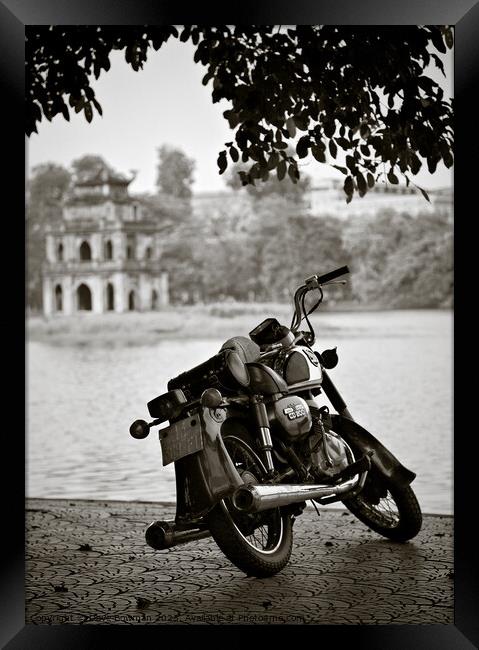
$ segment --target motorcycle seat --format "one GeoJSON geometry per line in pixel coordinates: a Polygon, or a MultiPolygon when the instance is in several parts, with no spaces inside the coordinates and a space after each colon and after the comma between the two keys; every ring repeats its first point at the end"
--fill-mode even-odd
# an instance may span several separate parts
{"type": "Polygon", "coordinates": [[[243,336],[237,336],[229,339],[222,345],[221,350],[227,349],[231,349],[238,353],[238,354],[244,363],[248,363],[256,361],[260,355],[260,348],[258,345],[248,338],[243,336]]]}

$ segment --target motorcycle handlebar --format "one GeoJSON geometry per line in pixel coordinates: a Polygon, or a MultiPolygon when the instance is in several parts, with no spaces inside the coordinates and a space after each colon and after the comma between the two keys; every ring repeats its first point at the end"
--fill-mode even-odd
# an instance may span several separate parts
{"type": "Polygon", "coordinates": [[[321,285],[331,281],[341,276],[350,272],[348,266],[346,265],[335,270],[320,276],[315,276],[317,283],[321,285]]]}

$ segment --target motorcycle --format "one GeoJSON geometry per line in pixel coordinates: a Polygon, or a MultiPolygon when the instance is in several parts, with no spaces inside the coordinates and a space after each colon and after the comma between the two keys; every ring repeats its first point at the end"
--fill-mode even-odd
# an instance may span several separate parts
{"type": "Polygon", "coordinates": [[[337,348],[320,352],[313,350],[315,335],[309,316],[323,302],[323,288],[332,284],[346,284],[338,278],[350,271],[344,266],[328,273],[307,278],[294,294],[294,313],[290,327],[282,325],[274,318],[266,318],[246,336],[236,336],[225,342],[219,352],[210,359],[170,380],[165,393],[147,403],[153,421],[137,420],[130,426],[130,434],[137,439],[145,438],[153,427],[167,423],[159,432],[163,465],[174,463],[177,501],[175,520],[152,522],[144,534],[148,545],[159,550],[211,536],[227,558],[248,576],[267,577],[280,572],[289,561],[292,549],[294,520],[305,510],[307,500],[316,506],[341,502],[363,523],[378,534],[398,542],[405,542],[418,534],[422,524],[421,510],[410,484],[417,475],[408,469],[375,437],[355,421],[328,372],[338,364],[337,348]],[[325,395],[332,408],[322,403],[325,395]],[[308,330],[299,331],[304,320],[308,330]]]}

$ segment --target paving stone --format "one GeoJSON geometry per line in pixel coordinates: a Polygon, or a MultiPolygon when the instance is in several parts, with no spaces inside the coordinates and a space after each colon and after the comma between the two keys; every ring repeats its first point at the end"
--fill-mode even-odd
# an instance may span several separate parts
{"type": "Polygon", "coordinates": [[[248,578],[228,561],[211,538],[157,552],[147,546],[144,540],[144,528],[155,519],[174,519],[175,506],[149,503],[29,499],[26,505],[26,622],[32,624],[232,624],[453,624],[453,518],[446,516],[425,516],[422,532],[408,544],[396,544],[383,539],[340,510],[322,509],[320,520],[313,510],[306,509],[294,524],[294,546],[291,561],[281,573],[268,579],[248,578]]]}

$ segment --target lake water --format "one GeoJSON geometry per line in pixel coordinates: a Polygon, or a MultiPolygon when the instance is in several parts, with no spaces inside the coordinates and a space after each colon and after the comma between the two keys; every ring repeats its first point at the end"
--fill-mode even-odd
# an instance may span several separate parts
{"type": "MultiPolygon", "coordinates": [[[[27,495],[33,497],[53,497],[162,501],[175,501],[174,466],[162,467],[161,453],[156,430],[144,441],[133,440],[128,433],[130,423],[137,418],[149,419],[145,403],[165,390],[168,379],[201,362],[217,352],[223,341],[198,339],[185,341],[163,341],[154,346],[112,349],[57,347],[43,343],[29,342],[27,350],[27,495]]],[[[338,345],[340,364],[329,373],[346,400],[354,418],[375,435],[408,467],[418,474],[413,485],[424,512],[452,514],[452,313],[447,311],[410,311],[343,313],[325,313],[314,318],[318,350],[338,345]],[[321,325],[328,335],[321,337],[321,325]]]]}

